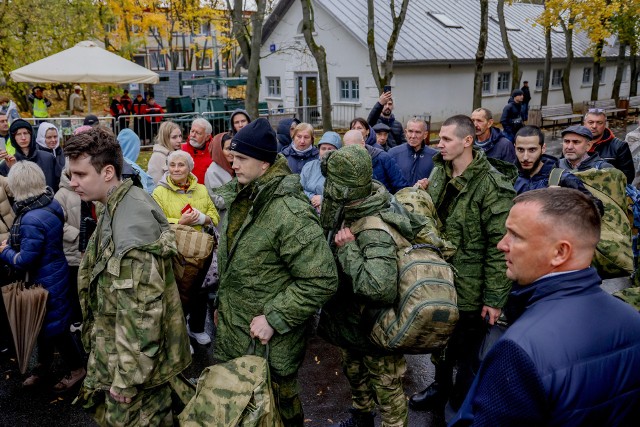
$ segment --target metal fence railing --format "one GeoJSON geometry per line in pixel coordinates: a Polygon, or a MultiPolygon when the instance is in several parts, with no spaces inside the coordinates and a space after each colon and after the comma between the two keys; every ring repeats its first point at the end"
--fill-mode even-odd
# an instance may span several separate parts
{"type": "MultiPolygon", "coordinates": [[[[207,119],[212,125],[214,134],[230,130],[230,117],[233,111],[205,111],[203,112],[173,113],[134,115],[123,115],[117,118],[110,116],[98,116],[100,124],[109,127],[117,134],[124,128],[130,128],[140,137],[142,145],[152,145],[159,126],[162,121],[170,120],[179,124],[183,130],[183,135],[187,135],[190,129],[191,122],[196,118],[201,117],[207,119]]],[[[322,127],[321,106],[305,106],[303,107],[281,108],[258,111],[261,117],[267,118],[275,130],[282,119],[294,117],[311,124],[318,129],[322,127]]],[[[38,119],[31,117],[23,118],[33,125],[36,132],[40,122],[49,122],[57,127],[65,141],[73,134],[74,130],[83,125],[84,117],[51,117],[44,119],[38,119]]],[[[331,113],[333,127],[337,129],[348,128],[351,121],[355,116],[356,105],[346,104],[334,104],[331,113]]]]}

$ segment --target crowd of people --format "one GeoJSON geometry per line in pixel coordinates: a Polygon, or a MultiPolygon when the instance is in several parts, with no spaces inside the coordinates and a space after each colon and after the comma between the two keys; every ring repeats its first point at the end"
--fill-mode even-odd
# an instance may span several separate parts
{"type": "MultiPolygon", "coordinates": [[[[599,271],[591,266],[607,207],[578,175],[585,170],[619,173],[631,185],[636,171],[628,144],[611,133],[603,110],[587,110],[582,124],[562,130],[562,159],[547,155],[544,134],[538,127],[526,125],[526,93],[517,89],[502,114],[502,130],[494,126],[493,113],[485,108],[447,118],[442,124],[435,147],[429,144],[427,123],[415,117],[403,124],[395,118],[392,92],[384,91],[366,119],[355,117],[344,135],[326,131],[317,142],[312,125],[287,118],[274,129],[265,118],[254,119],[243,109],[231,113],[228,131],[213,135],[210,121],[195,118],[184,141],[181,127],[170,121],[152,122],[155,145],[146,171],[137,163],[142,137],[125,122],[117,135],[90,117],[63,146],[57,127],[42,120],[37,128],[0,110],[0,260],[3,285],[21,277],[48,289],[47,313],[38,340],[38,364],[24,381],[24,388],[48,383],[54,348],[59,350],[69,374],[52,382],[58,392],[80,388],[78,399],[101,425],[171,425],[172,395],[185,396],[182,372],[191,363],[192,344],[209,345],[212,340],[204,328],[209,313],[215,325],[214,357],[222,362],[243,356],[253,341],[265,345],[255,351],[268,359],[273,391],[283,426],[305,425],[297,378],[314,321],[319,315],[318,334],[341,351],[343,371],[351,388],[351,417],[336,426],[373,427],[377,410],[383,427],[407,426],[408,408],[443,412],[447,406],[457,413],[450,425],[632,425],[640,416],[640,315],[636,308],[602,291],[599,271]],[[353,230],[356,221],[377,216],[411,243],[425,224],[425,218],[398,203],[393,195],[409,186],[432,200],[441,234],[457,249],[447,260],[454,269],[459,317],[446,346],[432,353],[436,379],[425,389],[407,398],[401,385],[406,366],[403,354],[379,346],[369,339],[370,315],[397,303],[397,242],[382,229],[353,230]],[[215,237],[217,243],[185,285],[176,286],[182,242],[178,229],[215,237]],[[511,325],[480,362],[479,352],[490,328],[500,321],[511,325]],[[214,311],[208,311],[208,292],[216,292],[214,311]],[[72,334],[81,331],[81,348],[72,334]]],[[[137,100],[119,98],[110,105],[119,121],[123,109],[135,112],[137,100]]],[[[11,346],[5,318],[0,325],[2,349],[11,346]]]]}

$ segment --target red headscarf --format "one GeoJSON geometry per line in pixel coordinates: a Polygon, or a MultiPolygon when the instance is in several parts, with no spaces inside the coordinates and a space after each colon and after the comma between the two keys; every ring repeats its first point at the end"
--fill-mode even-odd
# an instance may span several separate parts
{"type": "Polygon", "coordinates": [[[212,141],[210,145],[210,152],[212,160],[226,171],[233,177],[235,173],[231,166],[231,165],[225,156],[222,149],[223,145],[222,140],[223,136],[227,133],[219,133],[214,136],[212,141]]]}

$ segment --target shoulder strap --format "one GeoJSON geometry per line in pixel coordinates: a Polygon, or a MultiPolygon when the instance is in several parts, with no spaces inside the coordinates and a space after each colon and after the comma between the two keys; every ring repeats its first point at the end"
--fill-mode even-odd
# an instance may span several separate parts
{"type": "Polygon", "coordinates": [[[393,227],[388,224],[380,218],[376,216],[367,216],[355,221],[350,227],[351,232],[356,235],[365,230],[372,230],[372,229],[384,231],[392,237],[397,247],[400,248],[411,247],[411,243],[405,238],[393,227]]]}
{"type": "Polygon", "coordinates": [[[564,169],[560,168],[553,168],[549,176],[548,185],[550,187],[556,187],[560,186],[560,183],[562,175],[564,171],[564,169]]]}

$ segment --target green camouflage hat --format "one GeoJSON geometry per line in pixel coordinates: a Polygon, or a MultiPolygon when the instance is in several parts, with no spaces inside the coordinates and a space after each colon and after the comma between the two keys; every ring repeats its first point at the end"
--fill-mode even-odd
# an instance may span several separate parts
{"type": "Polygon", "coordinates": [[[348,202],[365,198],[371,194],[372,186],[372,167],[371,158],[366,149],[356,145],[343,147],[342,149],[330,152],[321,160],[321,169],[323,174],[326,178],[324,190],[324,197],[341,202],[348,202]]]}

